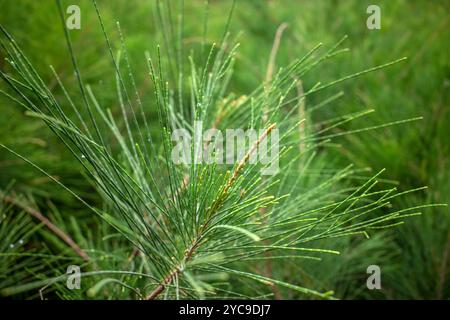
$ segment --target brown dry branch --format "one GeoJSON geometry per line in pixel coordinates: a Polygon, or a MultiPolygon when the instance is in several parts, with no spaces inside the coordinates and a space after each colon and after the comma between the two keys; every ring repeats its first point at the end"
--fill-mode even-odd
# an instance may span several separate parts
{"type": "Polygon", "coordinates": [[[282,35],[284,31],[288,26],[288,24],[286,23],[282,23],[277,29],[275,36],[274,43],[273,43],[269,58],[268,66],[267,68],[265,82],[269,84],[272,80],[275,64],[276,57],[280,44],[282,35]]]}
{"type": "MultiPolygon", "coordinates": [[[[269,86],[272,81],[273,74],[275,67],[275,63],[281,40],[282,35],[284,31],[288,26],[288,24],[286,23],[282,23],[277,29],[275,36],[274,43],[273,43],[269,58],[265,79],[265,83],[266,87],[270,87],[269,86]]],[[[266,107],[263,114],[263,120],[265,123],[268,119],[268,106],[266,106],[266,107]]],[[[269,91],[268,88],[266,88],[266,91],[269,91]]]]}
{"type": "Polygon", "coordinates": [[[91,260],[87,253],[80,248],[71,237],[55,225],[46,217],[42,213],[26,204],[17,199],[10,196],[3,194],[0,190],[0,196],[6,203],[10,203],[20,208],[34,217],[40,221],[50,230],[56,235],[70,246],[76,254],[83,258],[86,261],[91,260]]]}
{"type": "Polygon", "coordinates": [[[444,248],[444,251],[442,261],[440,268],[440,270],[438,273],[439,281],[438,279],[437,294],[436,296],[438,300],[441,300],[443,296],[443,292],[446,280],[446,278],[448,271],[447,267],[450,250],[450,231],[447,235],[447,239],[446,244],[444,248]]]}

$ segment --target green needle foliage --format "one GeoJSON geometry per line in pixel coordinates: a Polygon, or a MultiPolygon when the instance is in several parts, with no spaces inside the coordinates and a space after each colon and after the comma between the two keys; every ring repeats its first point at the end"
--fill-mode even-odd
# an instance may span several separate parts
{"type": "MultiPolygon", "coordinates": [[[[103,105],[96,87],[84,82],[72,44],[70,31],[64,28],[68,49],[78,85],[78,92],[67,90],[55,70],[51,68],[63,99],[50,89],[10,34],[2,26],[2,48],[9,65],[9,71],[1,71],[0,75],[11,91],[2,93],[27,110],[27,114],[44,122],[84,169],[84,173],[104,200],[103,206],[94,205],[15,151],[13,146],[2,146],[45,173],[90,209],[102,220],[94,234],[86,235],[87,226],[72,219],[72,230],[78,230],[77,240],[89,254],[89,260],[83,264],[83,291],[69,290],[65,287],[64,269],[53,266],[55,275],[14,289],[13,283],[6,283],[12,293],[40,287],[51,287],[60,298],[127,298],[150,299],[283,297],[281,292],[297,292],[296,297],[335,298],[327,281],[318,287],[316,280],[300,281],[277,270],[287,261],[303,272],[328,256],[339,255],[346,245],[345,239],[360,237],[368,238],[373,234],[384,245],[377,231],[402,224],[405,218],[421,214],[422,210],[433,205],[417,205],[399,209],[391,206],[393,199],[425,188],[400,192],[381,176],[382,171],[367,177],[367,170],[349,166],[339,169],[327,167],[326,151],[335,148],[334,138],[418,120],[413,118],[347,131],[338,131],[340,127],[374,111],[370,109],[328,119],[320,123],[312,124],[313,113],[337,100],[342,94],[325,95],[326,90],[355,77],[401,62],[403,58],[325,83],[318,82],[310,88],[303,88],[300,80],[317,66],[346,51],[340,47],[345,38],[324,51],[321,44],[278,71],[247,95],[236,96],[230,89],[239,43],[228,34],[233,8],[220,41],[210,46],[204,42],[190,47],[184,44],[183,4],[177,6],[177,20],[170,4],[157,3],[156,17],[161,23],[163,48],[156,46],[155,54],[146,53],[147,73],[151,83],[146,90],[154,92],[151,102],[142,99],[119,24],[117,30],[119,45],[114,48],[97,4],[93,1],[111,64],[119,110],[103,105]],[[195,152],[195,123],[202,123],[203,129],[257,129],[261,134],[253,144],[248,143],[245,155],[233,165],[213,164],[174,164],[171,155],[174,145],[171,137],[174,130],[185,129],[194,137],[190,143],[191,157],[195,152]],[[273,175],[260,175],[265,165],[249,161],[261,143],[273,139],[274,129],[279,130],[280,171],[273,175]],[[305,97],[323,92],[325,98],[316,105],[304,106],[305,97]],[[157,108],[157,122],[148,116],[150,107],[157,108]]],[[[63,8],[58,1],[61,18],[64,25],[63,8]]],[[[373,249],[360,246],[362,253],[373,249]]],[[[347,277],[346,270],[341,270],[341,277],[347,277]]],[[[211,146],[218,141],[211,139],[211,146]]]]}
{"type": "Polygon", "coordinates": [[[30,280],[32,270],[38,272],[42,265],[38,254],[33,258],[33,253],[29,252],[25,249],[30,237],[36,230],[36,226],[31,223],[30,218],[25,212],[15,213],[11,205],[2,204],[0,210],[0,255],[2,263],[0,265],[0,290],[17,284],[25,282],[30,280]],[[26,269],[30,270],[28,273],[26,269]]]}

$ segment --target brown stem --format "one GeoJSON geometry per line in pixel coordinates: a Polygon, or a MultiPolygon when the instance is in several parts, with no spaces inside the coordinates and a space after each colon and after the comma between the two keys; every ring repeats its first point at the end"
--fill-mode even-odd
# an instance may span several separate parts
{"type": "Polygon", "coordinates": [[[447,266],[450,249],[450,233],[447,234],[447,239],[446,244],[444,248],[443,259],[442,257],[442,262],[439,274],[439,280],[437,290],[437,299],[442,299],[443,294],[443,290],[446,280],[447,269],[446,266],[447,266]]]}
{"type": "Polygon", "coordinates": [[[268,135],[275,128],[276,124],[271,124],[265,131],[254,144],[244,157],[239,163],[237,167],[234,171],[232,176],[228,182],[226,187],[223,192],[227,192],[236,179],[240,171],[244,166],[246,164],[250,157],[253,153],[257,149],[259,145],[268,135]]]}
{"type": "Polygon", "coordinates": [[[21,202],[15,198],[5,195],[0,191],[0,196],[5,202],[13,204],[22,209],[40,221],[49,229],[56,235],[69,245],[76,253],[86,261],[89,261],[90,257],[80,247],[63,231],[53,224],[50,220],[37,210],[21,202]]]}
{"type": "MultiPolygon", "coordinates": [[[[282,23],[277,29],[272,47],[269,58],[269,60],[266,72],[265,81],[265,85],[268,87],[272,81],[273,74],[275,66],[275,62],[278,51],[280,44],[282,35],[284,31],[288,26],[288,24],[286,23],[282,23]]],[[[269,107],[270,106],[266,105],[263,111],[263,120],[265,123],[268,119],[269,107]]]]}
{"type": "Polygon", "coordinates": [[[288,23],[283,23],[277,28],[273,45],[270,54],[269,61],[266,73],[266,77],[265,79],[266,83],[270,83],[272,79],[274,69],[275,65],[275,61],[280,44],[282,35],[284,30],[288,27],[288,23]]]}
{"type": "Polygon", "coordinates": [[[177,275],[179,273],[179,269],[177,269],[173,271],[164,279],[164,281],[155,288],[146,298],[146,300],[151,300],[155,299],[158,295],[164,291],[166,285],[167,285],[172,281],[173,277],[177,275]]]}
{"type": "MultiPolygon", "coordinates": [[[[176,268],[172,270],[169,274],[146,298],[146,300],[154,300],[157,296],[163,292],[166,286],[167,285],[172,282],[173,278],[180,273],[180,269],[181,268],[177,267],[176,268]]],[[[189,261],[194,253],[199,244],[197,238],[194,242],[190,249],[186,251],[184,259],[185,262],[189,261]]]]}
{"type": "MultiPolygon", "coordinates": [[[[224,199],[232,185],[236,180],[239,173],[247,162],[252,154],[256,150],[258,146],[268,135],[275,128],[276,124],[271,124],[265,131],[254,144],[252,147],[247,153],[241,160],[238,165],[235,169],[218,199],[213,203],[211,207],[210,212],[216,212],[220,207],[223,203],[224,199]]],[[[169,274],[146,298],[146,300],[151,300],[155,299],[158,295],[162,293],[167,285],[173,280],[173,278],[181,272],[180,267],[175,267],[169,274]]],[[[207,219],[207,221],[203,224],[198,232],[197,236],[192,245],[191,248],[185,251],[184,259],[184,263],[188,262],[192,257],[200,244],[203,233],[206,229],[208,224],[211,220],[212,213],[207,219]]]]}

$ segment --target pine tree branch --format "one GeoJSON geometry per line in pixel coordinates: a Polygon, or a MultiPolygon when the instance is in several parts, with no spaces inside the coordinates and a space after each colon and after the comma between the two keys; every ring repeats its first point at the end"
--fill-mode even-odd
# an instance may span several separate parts
{"type": "MultiPolygon", "coordinates": [[[[218,198],[213,203],[209,212],[209,216],[207,213],[207,219],[203,225],[200,228],[195,239],[190,248],[185,251],[185,253],[182,265],[183,265],[190,261],[201,242],[202,237],[212,217],[212,215],[220,209],[226,198],[229,190],[237,178],[240,172],[248,161],[250,157],[257,149],[259,145],[269,134],[275,128],[276,124],[271,124],[264,132],[254,144],[252,147],[241,160],[234,170],[232,174],[218,198]]],[[[152,300],[162,293],[167,285],[172,282],[173,278],[181,272],[182,268],[180,266],[173,269],[164,279],[146,298],[146,300],[152,300]]]]}

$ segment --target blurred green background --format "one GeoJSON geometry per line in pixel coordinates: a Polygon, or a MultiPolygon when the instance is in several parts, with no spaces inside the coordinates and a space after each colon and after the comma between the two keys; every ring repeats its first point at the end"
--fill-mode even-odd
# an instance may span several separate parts
{"type": "MultiPolygon", "coordinates": [[[[411,195],[402,200],[404,206],[425,203],[450,203],[450,107],[449,103],[450,69],[449,41],[450,1],[391,1],[328,0],[312,1],[280,1],[238,0],[230,28],[231,33],[239,36],[240,47],[232,89],[238,95],[247,93],[264,80],[270,53],[277,28],[283,23],[289,24],[283,34],[276,60],[277,67],[286,65],[294,58],[304,54],[320,42],[330,46],[346,35],[350,36],[343,45],[351,50],[322,65],[302,79],[305,88],[311,88],[318,80],[322,83],[406,56],[407,60],[392,67],[351,80],[331,89],[328,95],[342,91],[345,95],[317,115],[317,120],[370,107],[376,109],[376,113],[347,125],[349,130],[420,116],[423,120],[345,137],[335,141],[342,145],[329,158],[337,166],[351,162],[360,167],[370,167],[375,172],[385,168],[390,179],[400,182],[399,190],[428,186],[427,192],[411,195]],[[366,26],[367,8],[371,3],[381,7],[381,30],[369,30],[366,26]]],[[[337,290],[341,298],[436,299],[450,299],[450,221],[448,208],[429,209],[424,215],[410,220],[403,226],[382,234],[385,248],[382,269],[382,290],[375,292],[359,291],[354,287],[337,290]]],[[[57,85],[48,66],[52,64],[68,90],[77,90],[55,1],[0,0],[0,22],[13,36],[43,76],[49,87],[56,90],[57,85]]],[[[0,142],[22,154],[93,203],[101,201],[82,174],[79,166],[65,149],[42,123],[25,115],[24,110],[2,96],[0,100],[0,142]]],[[[144,50],[154,52],[160,39],[155,21],[154,3],[150,1],[100,1],[99,5],[112,41],[117,44],[119,39],[115,22],[120,21],[143,101],[151,92],[150,82],[145,67],[144,50]]],[[[81,9],[81,30],[71,31],[78,60],[85,81],[97,89],[99,100],[113,109],[117,104],[111,66],[92,2],[86,0],[77,2],[81,9]]],[[[0,190],[12,189],[18,193],[32,195],[43,212],[51,215],[50,203],[66,214],[90,220],[90,215],[78,202],[35,169],[0,148],[0,190]]],[[[204,1],[185,1],[185,43],[198,42],[203,30],[204,1]]],[[[210,1],[206,41],[211,44],[221,37],[232,1],[210,1]]],[[[330,263],[316,274],[316,280],[326,282],[341,267],[330,263]]],[[[306,108],[324,99],[321,93],[306,97],[306,108]]],[[[355,265],[355,272],[364,276],[366,265],[355,265]]],[[[0,68],[6,68],[4,57],[0,57],[0,68]]],[[[149,118],[156,120],[156,114],[150,113],[149,118]]],[[[65,7],[73,3],[64,0],[65,7]]],[[[7,91],[1,82],[0,89],[7,91]]]]}

